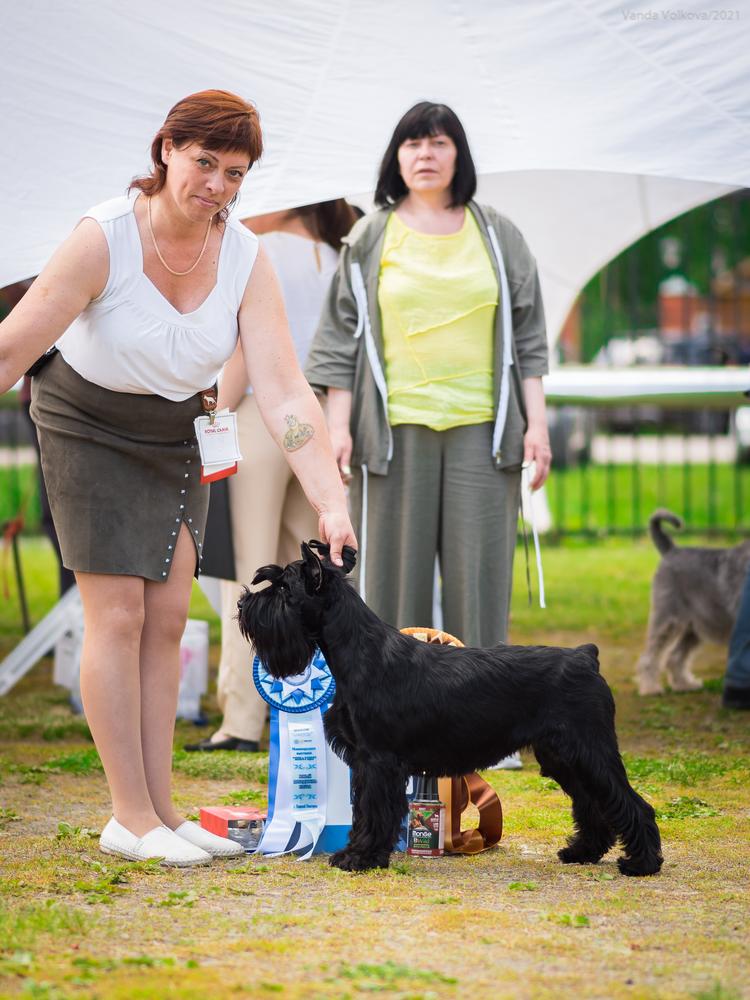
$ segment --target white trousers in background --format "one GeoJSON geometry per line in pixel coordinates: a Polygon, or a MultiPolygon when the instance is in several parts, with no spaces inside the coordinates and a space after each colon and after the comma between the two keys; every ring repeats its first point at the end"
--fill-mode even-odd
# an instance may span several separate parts
{"type": "Polygon", "coordinates": [[[229,482],[230,503],[235,561],[239,582],[222,582],[222,638],[218,682],[218,704],[224,715],[220,731],[236,738],[257,741],[263,732],[267,705],[257,693],[252,678],[253,649],[240,634],[235,617],[242,586],[249,584],[258,567],[273,563],[284,565],[300,557],[300,543],[318,536],[318,518],[279,448],[264,425],[253,395],[244,398],[237,411],[240,448],[244,457],[229,482]]]}

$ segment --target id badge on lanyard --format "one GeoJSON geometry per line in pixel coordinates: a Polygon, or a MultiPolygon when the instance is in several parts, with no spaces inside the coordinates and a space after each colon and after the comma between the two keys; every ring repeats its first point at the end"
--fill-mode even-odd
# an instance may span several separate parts
{"type": "Polygon", "coordinates": [[[214,390],[206,390],[201,395],[204,415],[195,418],[194,425],[202,464],[201,473],[201,483],[209,483],[233,475],[237,470],[237,464],[242,458],[239,447],[236,413],[225,410],[217,412],[217,396],[214,390]]]}

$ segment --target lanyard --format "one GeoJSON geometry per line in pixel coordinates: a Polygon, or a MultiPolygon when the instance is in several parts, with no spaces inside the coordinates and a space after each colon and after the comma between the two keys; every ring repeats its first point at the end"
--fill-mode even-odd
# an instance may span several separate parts
{"type": "Polygon", "coordinates": [[[210,424],[213,425],[214,423],[217,407],[218,394],[216,388],[200,391],[200,394],[203,412],[208,415],[210,424]]]}

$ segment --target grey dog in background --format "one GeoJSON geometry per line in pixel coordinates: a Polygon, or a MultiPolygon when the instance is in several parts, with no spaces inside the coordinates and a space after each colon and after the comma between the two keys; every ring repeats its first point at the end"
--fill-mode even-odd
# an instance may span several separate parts
{"type": "Polygon", "coordinates": [[[646,648],[637,663],[636,676],[639,693],[644,696],[663,692],[661,668],[665,669],[671,688],[676,691],[700,690],[702,683],[692,672],[689,661],[697,648],[704,640],[727,644],[736,619],[743,585],[750,563],[750,540],[729,548],[709,547],[677,547],[661,526],[664,520],[679,530],[684,524],[676,514],[660,508],[649,519],[650,536],[663,557],[653,579],[646,648]]]}

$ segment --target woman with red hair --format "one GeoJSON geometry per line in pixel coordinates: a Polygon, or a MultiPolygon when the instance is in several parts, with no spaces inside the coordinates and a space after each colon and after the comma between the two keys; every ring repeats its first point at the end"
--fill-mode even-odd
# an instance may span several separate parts
{"type": "Polygon", "coordinates": [[[85,612],[80,688],[87,719],[107,776],[114,812],[101,837],[101,850],[133,859],[160,857],[168,864],[187,866],[242,852],[233,843],[207,833],[177,813],[171,798],[172,745],[179,679],[179,646],[187,616],[193,577],[199,569],[208,501],[193,424],[239,338],[260,413],[318,514],[320,536],[330,544],[332,561],[340,564],[343,544],[356,545],[346,508],[346,500],[319,405],[299,369],[275,275],[255,236],[229,214],[246,175],[263,150],[256,108],[225,91],[203,91],[176,103],[152,143],[152,171],[133,182],[128,195],[91,208],[52,258],[26,296],[0,326],[0,392],[10,388],[35,359],[47,352],[33,380],[31,413],[37,427],[52,510],[65,565],[75,572],[85,612]]]}

